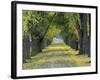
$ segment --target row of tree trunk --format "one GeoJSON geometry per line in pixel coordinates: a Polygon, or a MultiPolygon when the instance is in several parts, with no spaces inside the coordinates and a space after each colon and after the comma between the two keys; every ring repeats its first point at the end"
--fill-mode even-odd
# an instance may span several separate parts
{"type": "Polygon", "coordinates": [[[48,39],[43,39],[42,43],[40,39],[33,39],[31,36],[31,38],[28,36],[24,36],[23,39],[23,63],[27,62],[26,61],[26,59],[30,59],[31,57],[37,55],[37,53],[41,52],[43,48],[44,48],[50,44],[52,42],[48,39]]]}
{"type": "MultiPolygon", "coordinates": [[[[89,17],[90,18],[90,15],[89,14],[80,14],[81,26],[79,25],[79,23],[77,23],[77,29],[78,29],[79,39],[76,39],[76,40],[72,40],[67,37],[65,37],[65,42],[67,44],[73,48],[77,50],[79,50],[80,54],[88,54],[88,56],[90,56],[90,27],[91,25],[90,25],[90,21],[89,21],[89,26],[87,26],[87,17],[89,17]],[[88,29],[88,27],[89,27],[89,32],[88,31],[87,29],[88,29]],[[89,33],[89,35],[88,34],[89,33]]],[[[90,20],[90,19],[89,19],[90,20]]]]}

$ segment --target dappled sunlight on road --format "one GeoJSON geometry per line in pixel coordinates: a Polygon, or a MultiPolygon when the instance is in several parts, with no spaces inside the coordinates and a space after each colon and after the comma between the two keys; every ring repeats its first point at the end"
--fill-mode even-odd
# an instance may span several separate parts
{"type": "Polygon", "coordinates": [[[54,68],[69,67],[77,67],[84,66],[88,66],[90,65],[89,61],[90,63],[90,58],[86,55],[76,55],[79,54],[79,51],[71,48],[71,47],[67,45],[63,42],[58,42],[60,43],[55,43],[54,45],[54,43],[48,46],[44,49],[43,49],[41,53],[39,53],[35,56],[32,57],[31,60],[27,60],[28,62],[29,63],[24,63],[23,65],[23,69],[30,69],[45,68],[54,68]]]}

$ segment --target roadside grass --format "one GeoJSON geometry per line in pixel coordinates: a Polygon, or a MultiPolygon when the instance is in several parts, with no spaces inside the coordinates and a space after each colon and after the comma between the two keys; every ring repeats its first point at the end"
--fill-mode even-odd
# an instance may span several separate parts
{"type": "Polygon", "coordinates": [[[36,66],[40,64],[45,64],[45,63],[66,62],[67,63],[67,62],[71,62],[72,65],[71,67],[76,67],[77,66],[77,67],[81,67],[81,66],[90,66],[90,63],[89,62],[90,62],[90,58],[87,55],[77,55],[77,56],[73,55],[67,57],[63,57],[61,56],[61,57],[60,56],[59,57],[51,57],[51,58],[45,59],[46,57],[45,56],[44,57],[43,56],[40,58],[41,57],[33,58],[33,59],[32,58],[30,62],[26,63],[23,64],[23,69],[36,69],[36,66]],[[41,59],[42,58],[42,59],[41,59]],[[74,66],[73,66],[74,65],[74,66]]]}
{"type": "Polygon", "coordinates": [[[69,67],[74,67],[78,66],[76,67],[86,66],[90,66],[90,61],[91,63],[90,57],[89,57],[86,55],[79,55],[79,51],[74,49],[73,49],[64,43],[61,43],[57,44],[52,44],[47,47],[46,48],[41,51],[43,52],[37,53],[37,55],[30,58],[32,59],[28,59],[26,64],[25,62],[22,66],[23,69],[37,69],[37,66],[40,64],[44,64],[45,66],[45,63],[50,63],[63,62],[68,63],[66,62],[71,62],[71,66],[69,67]],[[63,55],[65,56],[55,56],[53,56],[57,54],[58,55],[58,54],[63,55]],[[51,56],[52,57],[49,56],[50,54],[51,56]]]}
{"type": "Polygon", "coordinates": [[[69,46],[64,43],[60,43],[58,44],[52,44],[47,47],[41,51],[45,52],[43,53],[52,54],[60,54],[58,53],[70,54],[74,55],[75,53],[75,55],[80,53],[78,52],[80,51],[73,49],[69,46]]]}

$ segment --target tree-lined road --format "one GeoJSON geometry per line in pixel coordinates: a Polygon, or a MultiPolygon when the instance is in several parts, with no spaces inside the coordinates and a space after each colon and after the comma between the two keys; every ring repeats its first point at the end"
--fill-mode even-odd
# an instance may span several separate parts
{"type": "Polygon", "coordinates": [[[78,55],[79,53],[80,52],[76,50],[71,48],[63,42],[61,43],[54,44],[54,43],[49,45],[49,46],[42,50],[42,53],[38,53],[38,55],[34,57],[34,55],[29,62],[24,64],[24,66],[23,64],[24,69],[35,69],[50,68],[55,68],[70,67],[77,67],[84,66],[88,66],[90,65],[89,61],[90,63],[90,58],[86,55],[78,55]]]}

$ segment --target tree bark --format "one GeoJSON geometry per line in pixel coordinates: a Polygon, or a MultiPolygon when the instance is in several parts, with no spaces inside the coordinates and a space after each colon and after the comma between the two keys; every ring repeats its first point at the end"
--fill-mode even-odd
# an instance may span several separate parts
{"type": "Polygon", "coordinates": [[[35,56],[36,55],[40,52],[42,51],[41,44],[39,39],[32,39],[31,48],[32,49],[31,56],[35,56]]]}
{"type": "Polygon", "coordinates": [[[23,63],[27,62],[26,61],[26,59],[30,58],[30,53],[29,55],[30,51],[30,44],[29,37],[28,36],[24,36],[23,39],[23,63]]]}
{"type": "Polygon", "coordinates": [[[87,15],[89,14],[80,14],[81,20],[81,24],[82,24],[80,32],[80,53],[82,54],[86,54],[90,55],[90,37],[88,36],[87,29],[87,15]]]}

